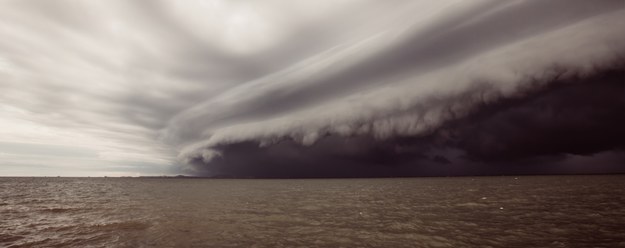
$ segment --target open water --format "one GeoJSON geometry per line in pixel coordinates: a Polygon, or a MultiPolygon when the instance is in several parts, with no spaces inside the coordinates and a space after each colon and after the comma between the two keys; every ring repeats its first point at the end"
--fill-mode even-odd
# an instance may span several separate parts
{"type": "Polygon", "coordinates": [[[0,247],[625,247],[625,176],[525,176],[517,177],[347,179],[262,180],[131,178],[0,178],[0,247]]]}

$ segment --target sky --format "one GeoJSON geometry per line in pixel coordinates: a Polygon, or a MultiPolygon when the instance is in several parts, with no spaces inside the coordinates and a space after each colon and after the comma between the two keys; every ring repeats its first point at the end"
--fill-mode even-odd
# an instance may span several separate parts
{"type": "Polygon", "coordinates": [[[625,3],[621,0],[446,0],[436,1],[414,0],[267,0],[261,1],[225,0],[165,1],[0,0],[0,97],[0,176],[108,176],[183,175],[233,177],[349,177],[482,175],[580,173],[625,173],[625,3]]]}

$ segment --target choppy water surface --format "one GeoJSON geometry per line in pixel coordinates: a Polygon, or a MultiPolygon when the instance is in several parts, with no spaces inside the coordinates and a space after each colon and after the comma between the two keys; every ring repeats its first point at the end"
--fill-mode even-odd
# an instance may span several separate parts
{"type": "Polygon", "coordinates": [[[99,247],[297,247],[476,247],[625,247],[625,176],[549,176],[543,177],[413,178],[409,179],[332,179],[286,180],[165,179],[113,178],[0,178],[0,247],[94,246],[99,247]]]}

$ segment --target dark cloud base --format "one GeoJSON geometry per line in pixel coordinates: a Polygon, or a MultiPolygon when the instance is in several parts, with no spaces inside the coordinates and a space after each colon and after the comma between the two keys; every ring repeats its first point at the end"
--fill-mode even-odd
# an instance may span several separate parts
{"type": "Polygon", "coordinates": [[[200,158],[190,161],[196,176],[210,176],[244,178],[382,177],[544,174],[609,173],[625,173],[625,67],[620,63],[591,76],[562,78],[556,73],[550,83],[530,87],[522,94],[492,102],[481,103],[469,114],[451,121],[422,135],[411,137],[398,137],[381,140],[368,136],[343,137],[327,135],[311,146],[304,146],[288,138],[272,145],[261,147],[258,142],[253,141],[231,144],[218,147],[223,156],[216,158],[206,165],[200,158]]]}

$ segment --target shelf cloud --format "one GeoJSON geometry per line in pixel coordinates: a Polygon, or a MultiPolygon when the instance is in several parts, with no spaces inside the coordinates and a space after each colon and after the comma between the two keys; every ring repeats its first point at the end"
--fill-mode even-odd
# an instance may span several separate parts
{"type": "Polygon", "coordinates": [[[0,41],[0,97],[4,133],[0,140],[7,149],[8,173],[27,173],[22,168],[33,167],[36,159],[23,150],[55,144],[69,147],[67,158],[88,165],[91,157],[103,173],[180,173],[208,176],[249,177],[328,177],[625,172],[622,163],[625,159],[625,53],[625,5],[619,0],[408,1],[398,0],[391,3],[376,1],[206,1],[186,2],[109,1],[105,3],[8,1],[0,12],[0,35],[11,38],[0,41]]]}

